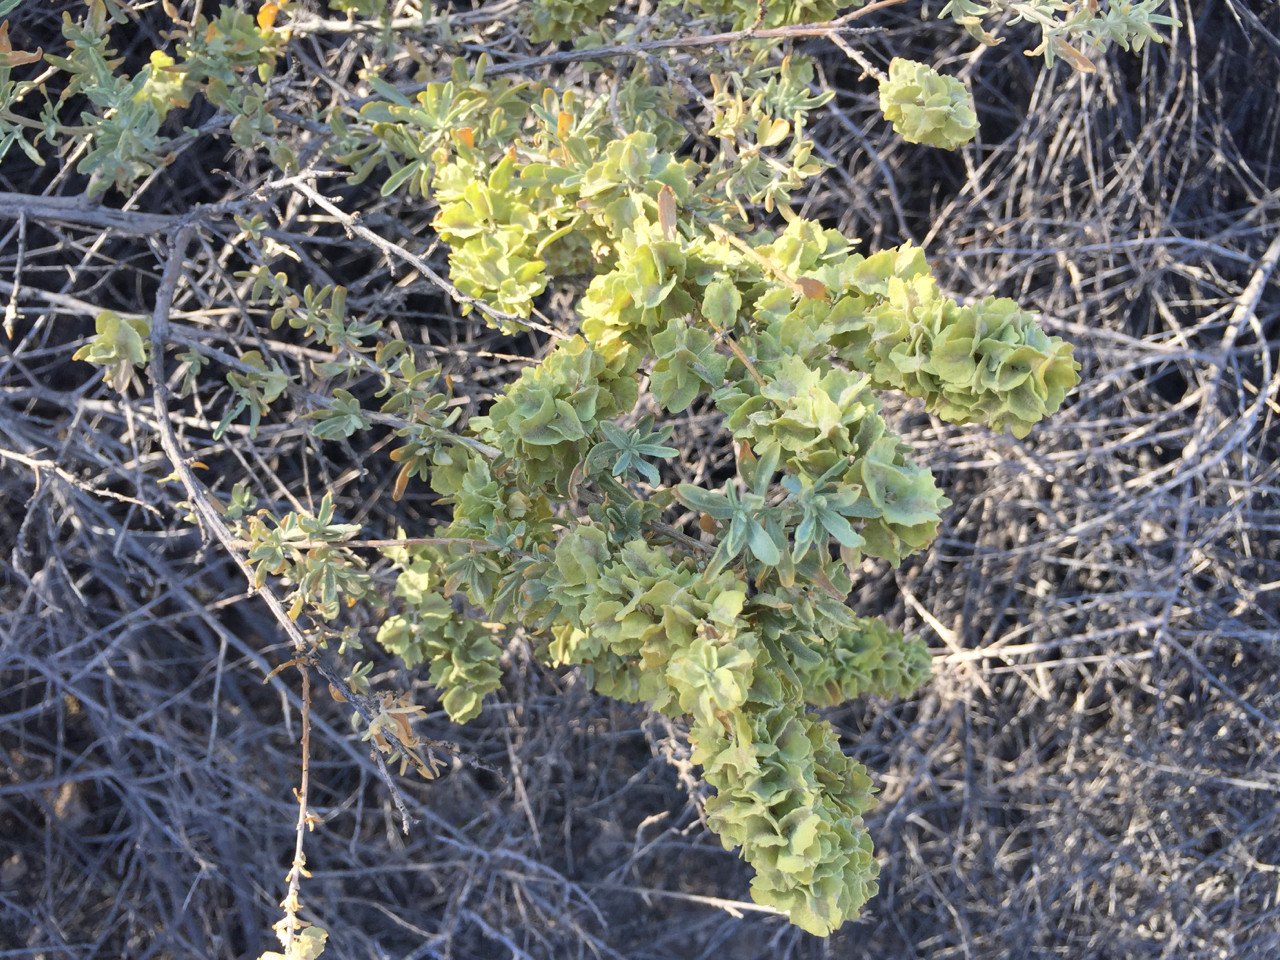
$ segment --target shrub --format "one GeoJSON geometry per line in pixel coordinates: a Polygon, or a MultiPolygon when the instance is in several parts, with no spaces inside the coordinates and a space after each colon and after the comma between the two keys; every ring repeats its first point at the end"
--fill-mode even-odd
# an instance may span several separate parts
{"type": "MultiPolygon", "coordinates": [[[[326,650],[360,648],[349,605],[376,611],[376,642],[410,667],[424,662],[451,718],[466,723],[501,682],[501,639],[518,626],[548,667],[577,666],[597,691],[689,720],[695,760],[716,792],[704,807],[708,825],[756,870],[751,894],[815,935],[831,933],[875,895],[878,867],[861,816],[873,802],[870,777],[843,753],[831,725],[809,710],[861,695],[907,696],[930,676],[925,644],[853,612],[846,601],[864,556],[897,564],[930,543],[949,501],[880,414],[880,392],[898,390],[944,421],[1026,434],[1061,406],[1078,377],[1071,347],[1006,298],[962,304],[938,291],[922,249],[910,244],[865,255],[850,238],[795,213],[790,196],[825,171],[804,131],[809,113],[826,103],[796,38],[831,37],[874,73],[844,35],[887,0],[844,13],[834,3],[656,2],[643,17],[608,4],[534,0],[520,25],[531,42],[572,42],[544,55],[493,66],[483,51],[419,82],[369,69],[368,96],[299,118],[274,107],[281,60],[314,17],[292,2],[175,21],[173,55],[158,50],[130,77],[109,45],[123,8],[93,0],[81,20],[65,17],[66,56],[45,56],[66,82],[60,99],[10,73],[37,60],[0,37],[0,155],[14,145],[41,163],[41,144],[79,150],[91,197],[151,175],[173,150],[169,120],[203,97],[246,163],[272,163],[276,178],[415,267],[478,321],[510,334],[538,328],[557,343],[465,426],[452,384],[377,319],[350,316],[344,287],[299,288],[274,260],[256,195],[192,215],[174,237],[152,319],[102,312],[93,338],[78,354],[123,393],[148,363],[162,442],[193,518],[235,554],[294,642],[296,667],[320,670],[382,753],[431,776],[434,762],[410,729],[419,706],[370,688],[368,663],[333,676],[326,650]],[[426,483],[453,515],[442,532],[404,531],[393,541],[357,541],[360,525],[338,522],[329,497],[314,515],[260,511],[245,487],[214,495],[194,476],[168,418],[167,350],[184,345],[184,397],[224,375],[218,438],[247,417],[250,438],[266,418],[297,414],[317,439],[341,442],[375,428],[394,432],[395,496],[426,483]],[[246,299],[326,352],[311,367],[321,386],[307,393],[282,364],[253,349],[234,356],[172,328],[168,312],[186,248],[202,227],[234,216],[246,299]],[[449,250],[449,278],[347,215],[305,178],[338,171],[351,186],[382,176],[381,193],[420,196],[438,210],[431,224],[449,250]],[[736,452],[736,472],[716,488],[663,482],[682,414],[693,407],[718,413],[736,452]],[[554,286],[577,294],[575,333],[533,319],[541,296],[554,286]],[[371,575],[366,549],[381,549],[397,574],[388,594],[371,575]],[[279,134],[281,122],[302,126],[315,138],[300,152],[279,134]],[[80,127],[64,123],[65,103],[87,97],[80,127]],[[44,97],[39,122],[20,111],[44,97]],[[687,49],[700,52],[695,68],[677,59],[687,49]]],[[[1000,42],[982,27],[1009,10],[1041,26],[1039,53],[1091,71],[1085,49],[1157,39],[1155,4],[952,3],[942,11],[984,43],[1000,42]]],[[[958,150],[979,128],[965,85],[922,64],[895,58],[880,81],[883,114],[907,140],[958,150]]],[[[307,810],[304,772],[296,854],[279,935],[287,957],[317,957],[326,935],[297,919],[307,810]]],[[[348,0],[332,7],[400,42],[386,3],[348,0]]]]}

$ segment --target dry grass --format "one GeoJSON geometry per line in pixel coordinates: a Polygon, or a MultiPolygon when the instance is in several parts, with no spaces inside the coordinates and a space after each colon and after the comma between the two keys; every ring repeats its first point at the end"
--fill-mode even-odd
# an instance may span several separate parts
{"type": "MultiPolygon", "coordinates": [[[[1280,686],[1280,504],[1277,475],[1280,357],[1280,18],[1274,5],[1176,0],[1176,42],[1109,56],[1094,78],[1038,69],[1017,26],[1004,46],[977,50],[909,5],[884,13],[864,41],[875,59],[911,52],[968,78],[978,99],[983,141],[957,158],[900,143],[877,122],[872,87],[834,47],[811,44],[837,97],[815,130],[835,169],[808,195],[804,209],[879,248],[911,238],[924,243],[942,283],[956,297],[1015,296],[1076,343],[1084,380],[1064,411],[1024,440],[940,424],[910,402],[892,411],[955,501],[935,547],[898,571],[868,563],[856,605],[932,637],[937,678],[912,702],[848,704],[831,716],[878,779],[883,801],[868,822],[883,862],[882,891],[862,919],[823,943],[771,916],[717,903],[746,900],[747,870],[699,824],[696,785],[680,729],[589,693],[578,676],[541,669],[517,635],[507,650],[505,688],[462,730],[432,712],[422,732],[455,740],[508,772],[507,781],[461,766],[434,782],[400,781],[417,826],[403,837],[388,794],[342,706],[320,697],[313,713],[312,807],[326,820],[308,839],[307,916],[331,930],[335,957],[666,957],[1265,958],[1280,955],[1280,686]]],[[[243,957],[268,949],[292,849],[299,761],[297,676],[261,677],[288,654],[278,627],[227,559],[181,522],[145,397],[121,398],[69,357],[93,328],[83,305],[148,310],[159,276],[156,240],[29,219],[23,228],[0,223],[0,280],[21,272],[15,336],[0,351],[0,957],[243,957]]],[[[421,487],[393,505],[390,467],[376,433],[361,449],[315,442],[290,418],[211,442],[222,401],[208,391],[181,410],[180,435],[220,490],[249,475],[265,503],[310,506],[332,488],[343,514],[378,535],[441,516],[421,487]]],[[[504,338],[456,315],[427,282],[413,278],[285,192],[274,199],[303,276],[349,283],[353,303],[427,345],[479,403],[545,347],[543,335],[504,338]]],[[[231,347],[243,334],[229,276],[242,265],[222,231],[192,250],[175,320],[231,347]]],[[[267,170],[222,170],[224,140],[195,142],[133,198],[135,210],[174,215],[260,181],[267,170]]],[[[346,85],[376,37],[318,34],[300,42],[292,104],[330,95],[317,70],[346,85]]],[[[430,209],[320,182],[379,233],[428,256],[430,209]]],[[[84,179],[9,156],[0,170],[0,190],[74,195],[84,179]]],[[[686,471],[706,477],[725,467],[715,416],[685,418],[686,471]]],[[[57,50],[58,5],[28,5],[14,16],[15,47],[57,50]]],[[[434,703],[424,679],[380,658],[378,681],[434,703]]],[[[121,30],[125,55],[140,63],[158,20],[121,30]]],[[[488,5],[492,44],[501,48],[510,2],[488,5]]],[[[560,292],[541,305],[552,323],[572,321],[560,292]]]]}

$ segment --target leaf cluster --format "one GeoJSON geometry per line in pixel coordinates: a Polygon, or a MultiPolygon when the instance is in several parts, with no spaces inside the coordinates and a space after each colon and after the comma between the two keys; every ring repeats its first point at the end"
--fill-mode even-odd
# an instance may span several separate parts
{"type": "Polygon", "coordinates": [[[896,132],[909,142],[929,144],[952,151],[973,139],[979,128],[971,97],[960,80],[939,73],[928,65],[896,57],[891,61],[887,78],[880,83],[880,106],[886,120],[892,122],[896,132]]]}
{"type": "Polygon", "coordinates": [[[1126,50],[1140,50],[1147,41],[1163,42],[1157,27],[1179,27],[1182,23],[1175,18],[1156,12],[1161,5],[1160,0],[1031,0],[988,0],[986,4],[973,0],[948,0],[938,17],[948,16],[963,27],[979,42],[990,46],[1004,41],[983,29],[984,21],[993,22],[1005,14],[1013,14],[1008,23],[1031,22],[1041,30],[1041,44],[1026,52],[1028,56],[1043,56],[1047,67],[1052,67],[1056,58],[1063,58],[1081,73],[1094,73],[1096,68],[1084,51],[1091,49],[1102,50],[1111,42],[1126,50]]]}
{"type": "Polygon", "coordinates": [[[124,392],[133,376],[134,368],[143,366],[150,355],[150,321],[143,317],[122,318],[113,311],[107,310],[100,313],[95,320],[95,336],[75,353],[72,359],[87,361],[104,367],[103,380],[111,384],[120,394],[124,392]]]}

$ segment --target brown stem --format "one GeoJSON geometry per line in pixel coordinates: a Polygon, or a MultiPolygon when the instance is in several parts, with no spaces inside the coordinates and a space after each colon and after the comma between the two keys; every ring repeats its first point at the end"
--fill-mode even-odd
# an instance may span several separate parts
{"type": "Polygon", "coordinates": [[[725,337],[726,342],[735,355],[744,365],[749,373],[762,389],[767,386],[767,382],[755,367],[753,363],[740,346],[732,337],[725,337]]]}

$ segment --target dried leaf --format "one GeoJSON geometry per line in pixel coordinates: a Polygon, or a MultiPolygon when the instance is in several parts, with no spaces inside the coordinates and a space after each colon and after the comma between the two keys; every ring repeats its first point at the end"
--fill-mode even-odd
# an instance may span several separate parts
{"type": "Polygon", "coordinates": [[[8,37],[8,20],[0,22],[0,68],[9,68],[37,62],[43,58],[42,48],[37,49],[36,53],[16,52],[12,51],[11,43],[8,37]]]}
{"type": "Polygon", "coordinates": [[[392,492],[393,500],[398,502],[403,496],[410,478],[410,474],[413,464],[410,462],[404,464],[400,471],[392,492]]]}
{"type": "Polygon", "coordinates": [[[1052,41],[1055,54],[1067,61],[1079,72],[1085,74],[1096,74],[1096,68],[1089,58],[1060,37],[1055,36],[1052,41]]]}
{"type": "Polygon", "coordinates": [[[567,487],[568,502],[571,508],[575,508],[579,497],[579,490],[585,478],[584,467],[583,463],[579,462],[574,468],[570,476],[567,487]]]}
{"type": "Polygon", "coordinates": [[[409,721],[403,714],[397,713],[388,714],[397,726],[397,735],[403,745],[410,747],[416,746],[418,742],[416,737],[413,735],[409,721]]]}
{"type": "Polygon", "coordinates": [[[658,206],[659,224],[665,240],[674,241],[677,235],[677,199],[674,191],[669,185],[665,185],[659,190],[657,200],[658,206]]]}
{"type": "Polygon", "coordinates": [[[808,277],[801,277],[796,281],[805,298],[826,301],[830,299],[829,293],[826,287],[823,283],[816,279],[808,277]]]}

